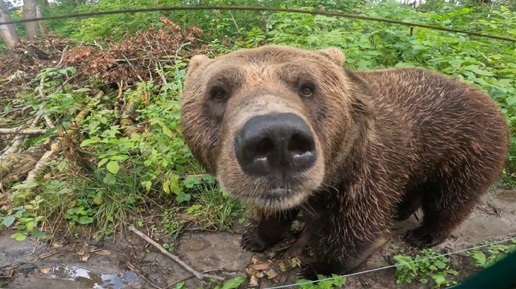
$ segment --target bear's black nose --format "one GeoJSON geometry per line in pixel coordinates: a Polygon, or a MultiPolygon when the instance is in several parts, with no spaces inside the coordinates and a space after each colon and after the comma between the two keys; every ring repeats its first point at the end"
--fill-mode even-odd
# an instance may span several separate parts
{"type": "Polygon", "coordinates": [[[311,167],[314,163],[316,159],[315,142],[310,128],[302,118],[292,113],[275,113],[271,114],[263,115],[253,117],[246,122],[241,131],[235,140],[234,147],[237,160],[243,171],[247,174],[254,176],[265,176],[274,177],[282,179],[293,176],[311,167]]]}

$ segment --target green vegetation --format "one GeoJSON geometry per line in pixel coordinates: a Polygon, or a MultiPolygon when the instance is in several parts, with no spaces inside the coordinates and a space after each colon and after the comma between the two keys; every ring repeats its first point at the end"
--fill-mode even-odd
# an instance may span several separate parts
{"type": "Polygon", "coordinates": [[[413,257],[405,255],[397,255],[392,258],[397,266],[396,271],[397,283],[411,283],[415,281],[425,284],[431,280],[435,283],[434,288],[440,288],[442,285],[449,286],[457,283],[449,278],[458,274],[457,270],[450,269],[449,265],[450,259],[431,249],[424,249],[417,255],[413,257]]]}
{"type": "Polygon", "coordinates": [[[343,277],[339,277],[338,275],[332,274],[331,279],[327,280],[323,280],[324,279],[328,279],[329,278],[321,275],[318,275],[318,280],[322,280],[324,281],[320,281],[316,283],[310,283],[311,281],[310,280],[302,279],[297,279],[295,284],[299,284],[299,288],[304,289],[324,289],[341,288],[346,284],[347,280],[347,279],[343,277]]]}
{"type": "Polygon", "coordinates": [[[478,249],[471,251],[467,253],[468,256],[474,259],[476,266],[481,268],[485,268],[495,263],[509,253],[516,249],[516,239],[512,239],[512,244],[494,244],[489,246],[483,250],[478,249]]]}
{"type": "MultiPolygon", "coordinates": [[[[203,288],[222,289],[234,289],[241,285],[245,280],[245,278],[239,276],[231,279],[227,280],[222,284],[221,285],[219,281],[215,280],[210,280],[212,286],[206,287],[203,288]]],[[[177,284],[172,287],[174,289],[189,289],[185,286],[185,282],[184,281],[177,284]]]]}
{"type": "MultiPolygon", "coordinates": [[[[159,220],[144,225],[177,238],[185,228],[200,230],[231,230],[232,223],[244,221],[242,206],[224,196],[213,176],[208,175],[197,163],[183,141],[179,127],[179,102],[188,60],[193,54],[202,53],[214,56],[238,49],[255,47],[265,44],[285,44],[314,49],[335,46],[345,51],[347,65],[358,70],[405,66],[423,67],[459,78],[478,87],[491,96],[502,109],[512,130],[511,145],[503,181],[506,187],[516,187],[516,43],[385,23],[317,15],[248,11],[175,11],[146,13],[120,14],[77,19],[64,19],[46,22],[47,28],[54,36],[34,42],[51,60],[39,59],[31,44],[21,43],[25,50],[19,63],[11,60],[5,47],[0,47],[0,63],[7,63],[0,71],[0,126],[13,129],[31,123],[46,130],[44,134],[25,137],[17,148],[14,136],[0,140],[0,155],[13,148],[13,156],[34,150],[42,153],[30,154],[37,162],[45,151],[54,152],[33,178],[26,178],[28,171],[12,176],[0,170],[0,229],[15,228],[14,239],[22,240],[29,236],[51,238],[57,230],[73,235],[88,233],[99,239],[108,238],[128,224],[137,223],[142,226],[148,214],[159,215],[159,220]]],[[[41,7],[45,16],[82,12],[178,5],[237,5],[317,9],[426,24],[516,38],[516,5],[510,1],[502,5],[487,5],[471,0],[458,4],[453,1],[428,0],[416,10],[395,0],[351,1],[316,0],[290,1],[213,0],[207,1],[151,0],[107,0],[95,1],[59,0],[41,7]]],[[[437,287],[455,283],[449,279],[458,273],[449,268],[449,259],[445,257],[422,261],[436,254],[433,250],[425,250],[415,257],[395,255],[398,282],[434,282],[437,287]]],[[[486,267],[509,249],[505,247],[493,247],[485,251],[478,251],[471,254],[479,266],[486,267]]],[[[346,279],[334,279],[301,288],[331,288],[344,285],[346,279]]],[[[219,288],[233,288],[240,280],[235,279],[219,288]]],[[[21,24],[15,26],[21,37],[25,35],[21,24]]],[[[172,251],[175,247],[173,241],[163,246],[172,251]]],[[[21,15],[12,10],[12,19],[20,19],[21,15]]]]}

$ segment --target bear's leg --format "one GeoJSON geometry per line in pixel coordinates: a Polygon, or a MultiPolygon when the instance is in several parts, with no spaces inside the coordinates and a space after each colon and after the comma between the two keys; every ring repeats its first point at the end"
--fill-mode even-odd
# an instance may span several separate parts
{"type": "MultiPolygon", "coordinates": [[[[426,248],[438,245],[446,240],[451,234],[454,229],[466,219],[478,201],[480,196],[488,187],[487,182],[476,181],[473,174],[467,174],[463,171],[460,173],[448,175],[430,185],[429,189],[424,191],[422,206],[424,215],[422,224],[419,228],[409,231],[406,236],[406,240],[412,245],[419,248],[426,248]]],[[[482,173],[478,172],[479,176],[482,173]]]]}
{"type": "Polygon", "coordinates": [[[256,220],[247,226],[241,240],[241,245],[244,250],[255,252],[262,252],[283,239],[285,233],[296,217],[298,213],[298,209],[292,209],[275,213],[271,215],[260,214],[256,220]]]}
{"type": "Polygon", "coordinates": [[[385,229],[378,234],[376,239],[372,241],[365,241],[357,236],[349,238],[349,235],[343,243],[334,241],[330,243],[320,244],[321,245],[328,248],[321,249],[323,248],[316,249],[317,261],[303,267],[302,273],[304,278],[311,280],[317,280],[317,275],[331,276],[331,274],[347,274],[351,273],[355,270],[369,257],[379,248],[383,246],[389,239],[388,230],[385,229]]]}
{"type": "Polygon", "coordinates": [[[348,214],[342,214],[340,207],[327,208],[323,205],[332,199],[329,200],[310,204],[311,211],[303,213],[306,225],[304,230],[310,232],[310,238],[309,243],[314,255],[314,262],[309,264],[304,264],[303,273],[304,277],[312,280],[316,279],[318,274],[325,275],[350,273],[360,265],[377,249],[385,244],[390,239],[390,223],[388,220],[389,212],[378,212],[379,221],[364,222],[367,218],[366,212],[361,209],[363,204],[357,202],[354,208],[348,207],[349,212],[355,212],[348,214]]]}

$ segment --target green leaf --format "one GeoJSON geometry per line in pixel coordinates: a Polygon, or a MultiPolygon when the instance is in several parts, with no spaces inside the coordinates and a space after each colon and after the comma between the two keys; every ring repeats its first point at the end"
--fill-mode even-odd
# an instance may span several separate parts
{"type": "Polygon", "coordinates": [[[83,216],[79,218],[78,223],[84,225],[92,223],[94,219],[91,217],[85,216],[83,216]]]}
{"type": "Polygon", "coordinates": [[[12,215],[4,217],[2,224],[6,227],[8,227],[12,225],[16,219],[16,217],[12,215]]]}
{"type": "Polygon", "coordinates": [[[181,281],[183,282],[180,282],[175,285],[174,285],[173,289],[185,289],[185,281],[181,281]]]}
{"type": "Polygon", "coordinates": [[[446,280],[444,276],[439,274],[434,274],[436,275],[432,275],[432,277],[434,280],[437,286],[438,286],[442,285],[446,283],[446,280]]]}
{"type": "Polygon", "coordinates": [[[98,167],[101,167],[102,166],[110,160],[108,158],[104,158],[100,160],[98,164],[98,167]]]}
{"type": "Polygon", "coordinates": [[[152,186],[152,182],[150,181],[146,181],[144,184],[147,192],[149,192],[152,186]]]}
{"type": "Polygon", "coordinates": [[[234,289],[238,287],[240,285],[245,281],[245,278],[240,276],[239,276],[232,279],[226,281],[223,286],[222,289],[234,289]]]}
{"type": "Polygon", "coordinates": [[[27,237],[24,233],[18,232],[13,234],[12,233],[11,238],[17,239],[15,240],[19,241],[22,241],[26,239],[27,237]]]}
{"type": "Polygon", "coordinates": [[[45,234],[47,233],[37,230],[31,233],[32,238],[33,237],[38,238],[43,238],[47,235],[45,234]]]}
{"type": "Polygon", "coordinates": [[[100,138],[98,137],[92,137],[92,138],[84,140],[80,145],[80,147],[88,146],[88,145],[96,143],[100,141],[100,138]]]}
{"type": "Polygon", "coordinates": [[[178,203],[187,202],[191,200],[191,195],[189,194],[183,193],[185,192],[179,192],[181,193],[177,194],[176,200],[178,203]]]}
{"type": "Polygon", "coordinates": [[[179,184],[179,177],[176,175],[174,175],[169,178],[170,186],[171,191],[177,195],[178,195],[183,192],[182,191],[181,188],[179,184]]]}
{"type": "Polygon", "coordinates": [[[434,264],[437,268],[442,269],[444,269],[446,267],[446,263],[443,262],[439,260],[438,260],[434,262],[434,264]]]}
{"type": "Polygon", "coordinates": [[[118,173],[119,169],[120,169],[119,164],[117,161],[111,161],[107,163],[106,167],[108,171],[115,175],[118,173]]]}
{"type": "Polygon", "coordinates": [[[105,184],[112,185],[114,185],[116,183],[116,179],[114,175],[108,172],[106,175],[106,176],[103,180],[105,184]]]}
{"type": "Polygon", "coordinates": [[[32,221],[29,221],[25,223],[26,229],[27,231],[32,232],[33,232],[35,225],[36,227],[36,222],[32,221]]]}
{"type": "Polygon", "coordinates": [[[110,157],[110,160],[115,161],[124,161],[128,159],[130,157],[126,155],[118,155],[110,157]]]}
{"type": "Polygon", "coordinates": [[[163,187],[163,191],[167,194],[170,194],[170,181],[168,180],[164,182],[162,186],[163,187]]]}
{"type": "Polygon", "coordinates": [[[514,96],[506,98],[506,102],[508,106],[513,106],[516,102],[516,96],[514,96]]]}

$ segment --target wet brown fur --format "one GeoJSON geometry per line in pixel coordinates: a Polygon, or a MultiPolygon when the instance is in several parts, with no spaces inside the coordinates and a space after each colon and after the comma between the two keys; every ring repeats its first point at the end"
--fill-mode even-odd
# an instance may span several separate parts
{"type": "Polygon", "coordinates": [[[428,247],[442,243],[460,223],[465,220],[480,197],[501,173],[507,153],[508,133],[505,117],[490,98],[471,86],[425,69],[401,68],[363,72],[343,68],[344,56],[338,49],[308,51],[290,47],[267,46],[259,48],[234,52],[213,60],[199,55],[192,59],[184,89],[181,110],[183,136],[198,161],[219,179],[223,191],[259,209],[260,214],[243,236],[242,245],[247,250],[262,251],[278,241],[298,212],[302,211],[308,232],[303,235],[302,247],[306,238],[317,253],[317,262],[312,266],[313,272],[325,274],[350,271],[369,255],[395,219],[406,219],[421,205],[425,216],[422,226],[408,233],[407,240],[415,246],[428,247]],[[302,184],[294,188],[296,195],[273,201],[261,198],[274,184],[249,177],[242,173],[232,151],[232,139],[249,116],[279,111],[296,113],[308,122],[315,133],[320,162],[304,175],[302,184]],[[295,82],[307,78],[318,83],[315,95],[310,99],[299,98],[295,82]],[[212,101],[209,90],[214,83],[227,87],[228,97],[224,102],[212,101]]]}

